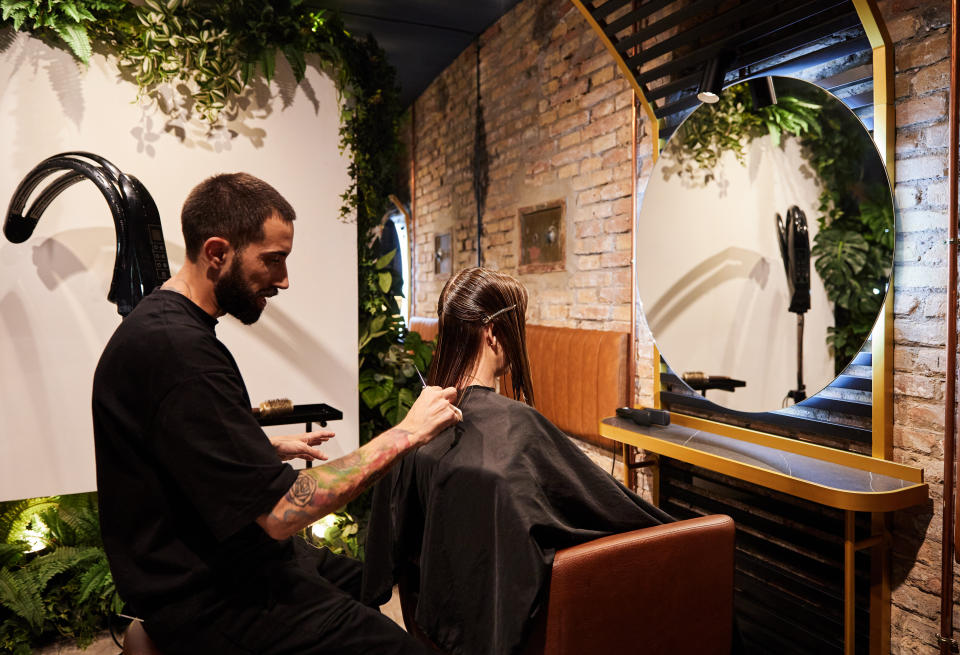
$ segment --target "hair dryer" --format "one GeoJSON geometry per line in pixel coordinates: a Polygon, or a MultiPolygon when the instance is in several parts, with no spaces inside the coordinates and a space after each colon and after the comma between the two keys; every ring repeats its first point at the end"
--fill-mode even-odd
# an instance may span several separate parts
{"type": "Polygon", "coordinates": [[[787,397],[799,402],[806,398],[805,387],[803,380],[803,347],[804,313],[810,309],[810,249],[808,225],[803,211],[796,206],[791,206],[787,212],[786,224],[778,213],[776,216],[776,226],[791,299],[788,311],[797,314],[797,389],[788,392],[787,397]]]}
{"type": "Polygon", "coordinates": [[[120,316],[126,316],[141,299],[170,277],[170,273],[159,215],[153,199],[139,180],[122,172],[106,159],[94,154],[83,152],[66,152],[47,158],[26,175],[14,192],[3,225],[4,236],[13,243],[22,243],[30,237],[44,211],[57,196],[75,183],[88,179],[96,185],[106,200],[114,220],[117,242],[113,277],[107,299],[117,305],[120,316]],[[52,175],[62,171],[67,171],[52,181],[35,199],[28,210],[24,212],[29,197],[42,182],[52,175]]]}

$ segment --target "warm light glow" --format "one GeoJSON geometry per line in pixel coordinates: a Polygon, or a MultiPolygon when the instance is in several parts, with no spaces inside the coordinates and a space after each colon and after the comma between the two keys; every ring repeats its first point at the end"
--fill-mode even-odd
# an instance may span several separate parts
{"type": "Polygon", "coordinates": [[[717,94],[707,91],[702,91],[697,94],[697,98],[704,103],[711,104],[715,103],[719,101],[719,97],[717,94]]]}
{"type": "Polygon", "coordinates": [[[313,524],[311,527],[312,534],[316,537],[324,539],[326,531],[330,528],[335,526],[337,521],[337,516],[332,513],[325,516],[313,524]]]}
{"type": "Polygon", "coordinates": [[[48,532],[44,523],[35,517],[32,522],[34,529],[25,529],[21,534],[19,539],[28,543],[30,547],[27,552],[31,553],[39,551],[43,549],[47,546],[48,541],[46,537],[48,532]]]}

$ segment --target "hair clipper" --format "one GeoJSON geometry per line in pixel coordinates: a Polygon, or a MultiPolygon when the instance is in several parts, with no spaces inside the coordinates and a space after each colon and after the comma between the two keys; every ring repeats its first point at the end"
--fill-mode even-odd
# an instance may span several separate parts
{"type": "Polygon", "coordinates": [[[649,408],[639,409],[628,407],[616,408],[616,415],[621,418],[629,419],[641,426],[645,426],[656,425],[665,426],[670,424],[670,416],[669,411],[649,408]]]}

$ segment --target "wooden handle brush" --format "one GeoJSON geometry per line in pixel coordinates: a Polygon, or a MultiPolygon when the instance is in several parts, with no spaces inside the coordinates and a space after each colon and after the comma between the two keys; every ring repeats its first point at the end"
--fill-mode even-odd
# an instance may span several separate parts
{"type": "Polygon", "coordinates": [[[291,399],[281,398],[264,401],[260,403],[258,407],[252,408],[253,414],[263,418],[289,413],[293,411],[294,405],[291,399]]]}

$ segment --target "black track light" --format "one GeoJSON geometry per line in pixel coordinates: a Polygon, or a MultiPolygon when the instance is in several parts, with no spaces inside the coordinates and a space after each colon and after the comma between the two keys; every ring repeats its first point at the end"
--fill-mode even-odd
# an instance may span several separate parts
{"type": "Polygon", "coordinates": [[[701,102],[710,104],[718,102],[728,68],[732,61],[732,56],[724,51],[722,51],[714,57],[706,61],[697,95],[697,97],[701,102]]]}

